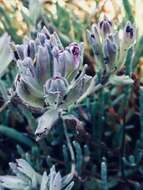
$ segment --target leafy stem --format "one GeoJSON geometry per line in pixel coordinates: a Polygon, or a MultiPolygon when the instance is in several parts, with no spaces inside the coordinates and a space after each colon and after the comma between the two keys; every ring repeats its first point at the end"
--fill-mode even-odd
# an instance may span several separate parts
{"type": "Polygon", "coordinates": [[[66,139],[68,148],[70,153],[71,159],[71,172],[72,174],[76,174],[76,169],[75,160],[75,156],[73,148],[71,143],[70,140],[67,129],[66,124],[64,120],[65,119],[62,119],[63,123],[64,132],[66,139]]]}

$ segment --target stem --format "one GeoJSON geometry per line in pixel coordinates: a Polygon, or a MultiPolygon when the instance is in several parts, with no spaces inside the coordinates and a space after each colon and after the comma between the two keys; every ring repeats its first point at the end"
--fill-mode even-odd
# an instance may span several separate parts
{"type": "Polygon", "coordinates": [[[125,129],[126,121],[126,112],[127,114],[129,99],[128,101],[130,92],[130,87],[126,87],[125,92],[124,90],[125,96],[125,102],[123,104],[125,108],[123,113],[123,117],[122,130],[122,139],[121,144],[120,159],[120,166],[122,178],[126,180],[125,171],[123,157],[125,157],[126,146],[125,141],[125,137],[126,133],[125,129]]]}
{"type": "Polygon", "coordinates": [[[70,141],[70,138],[69,138],[67,129],[66,124],[64,120],[63,118],[63,123],[64,131],[67,143],[67,147],[68,146],[71,158],[71,163],[72,161],[71,168],[71,173],[73,174],[77,173],[76,172],[75,157],[74,152],[72,145],[70,141]]]}
{"type": "Polygon", "coordinates": [[[14,98],[15,97],[15,93],[13,94],[12,94],[8,100],[4,102],[2,106],[0,108],[0,113],[6,109],[8,107],[6,106],[10,106],[9,105],[14,98]]]}
{"type": "Polygon", "coordinates": [[[6,109],[9,104],[10,104],[11,100],[9,100],[5,102],[0,108],[0,113],[6,109]]]}
{"type": "Polygon", "coordinates": [[[123,157],[125,156],[125,133],[126,135],[125,130],[125,112],[124,115],[123,122],[122,131],[123,129],[122,133],[123,131],[122,136],[121,149],[121,154],[120,163],[121,165],[120,164],[121,168],[121,174],[123,179],[125,179],[124,165],[123,157]]]}

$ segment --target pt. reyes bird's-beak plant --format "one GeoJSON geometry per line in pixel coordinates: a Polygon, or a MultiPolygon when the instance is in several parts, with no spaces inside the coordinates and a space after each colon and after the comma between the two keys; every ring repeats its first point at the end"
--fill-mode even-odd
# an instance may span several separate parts
{"type": "Polygon", "coordinates": [[[88,76],[86,73],[86,65],[82,66],[83,60],[83,43],[79,43],[73,42],[64,48],[57,34],[56,33],[50,34],[45,27],[37,34],[37,38],[34,40],[27,40],[21,45],[16,45],[15,50],[15,57],[19,72],[16,79],[15,85],[17,94],[22,100],[26,104],[33,107],[42,108],[46,107],[47,111],[38,120],[38,127],[35,133],[38,139],[47,134],[53,125],[68,108],[72,103],[79,103],[86,97],[105,85],[109,85],[132,84],[133,82],[129,75],[121,75],[117,73],[124,68],[124,62],[129,48],[135,44],[136,29],[129,21],[125,26],[120,40],[119,32],[114,30],[112,22],[105,16],[104,19],[97,24],[93,24],[91,31],[87,31],[88,40],[93,50],[96,62],[95,69],[96,67],[96,73],[94,77],[88,76]]]}
{"type": "MultiPolygon", "coordinates": [[[[133,84],[131,65],[128,69],[125,66],[128,54],[134,47],[136,36],[136,28],[132,23],[128,22],[121,31],[116,31],[112,23],[106,16],[97,24],[93,24],[90,30],[87,31],[87,37],[95,58],[95,76],[90,76],[86,74],[87,64],[83,65],[84,49],[84,44],[82,43],[73,42],[64,47],[56,32],[51,34],[45,27],[38,33],[36,39],[27,39],[20,45],[12,45],[13,52],[18,71],[14,84],[14,92],[28,108],[39,109],[44,113],[38,118],[38,125],[35,132],[36,139],[37,141],[47,136],[51,129],[58,121],[62,121],[64,131],[71,158],[71,174],[62,178],[59,172],[57,174],[54,166],[50,169],[50,173],[47,177],[46,171],[42,176],[35,171],[26,161],[21,159],[16,161],[16,163],[10,163],[10,167],[17,176],[0,176],[0,184],[3,188],[22,190],[38,189],[45,190],[70,190],[73,186],[72,177],[76,174],[75,159],[74,152],[67,129],[67,121],[69,122],[74,120],[74,124],[80,126],[83,130],[83,126],[81,121],[69,112],[69,108],[74,104],[77,106],[85,100],[89,96],[96,95],[96,92],[105,87],[125,85],[129,86],[129,85],[133,84]]],[[[106,161],[104,160],[101,165],[107,175],[106,161]]],[[[104,182],[108,179],[102,174],[104,182]]]]}
{"type": "Polygon", "coordinates": [[[17,64],[19,73],[16,78],[15,84],[16,92],[23,102],[28,105],[37,108],[46,108],[47,110],[38,120],[38,127],[35,133],[37,137],[37,140],[46,135],[49,131],[53,125],[59,118],[61,113],[68,109],[69,106],[77,101],[84,92],[85,92],[89,85],[92,77],[85,74],[86,69],[86,65],[82,67],[83,55],[83,43],[78,43],[74,42],[70,44],[64,48],[59,38],[56,33],[50,34],[45,27],[44,27],[35,40],[28,40],[24,42],[24,44],[15,46],[15,57],[17,64]]]}

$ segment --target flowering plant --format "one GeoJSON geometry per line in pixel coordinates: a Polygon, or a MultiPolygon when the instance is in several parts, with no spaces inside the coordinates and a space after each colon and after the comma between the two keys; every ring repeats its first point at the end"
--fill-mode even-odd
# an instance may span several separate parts
{"type": "Polygon", "coordinates": [[[50,34],[44,26],[43,31],[39,32],[35,41],[31,40],[26,41],[23,45],[16,45],[14,53],[18,68],[19,72],[16,79],[15,84],[16,92],[23,102],[28,105],[37,108],[42,108],[46,107],[48,110],[39,120],[39,125],[35,133],[37,135],[40,137],[44,134],[47,133],[55,121],[57,121],[59,117],[59,112],[65,110],[72,104],[76,102],[81,95],[85,92],[88,87],[92,77],[85,74],[86,66],[84,66],[82,70],[83,52],[83,43],[72,43],[64,49],[61,42],[56,33],[50,34]],[[46,121],[46,127],[42,124],[46,121]]]}
{"type": "MultiPolygon", "coordinates": [[[[14,58],[17,64],[18,72],[15,80],[14,89],[16,94],[27,107],[42,110],[42,114],[38,119],[38,126],[35,132],[37,142],[48,135],[52,127],[57,124],[62,123],[63,131],[66,138],[68,150],[70,154],[71,176],[80,174],[83,162],[89,162],[92,156],[98,156],[98,159],[101,160],[101,139],[103,134],[106,139],[113,134],[109,131],[103,133],[101,128],[105,121],[105,115],[107,118],[106,125],[112,125],[113,122],[110,116],[117,118],[119,123],[124,126],[125,121],[117,117],[115,112],[114,108],[120,100],[124,98],[124,94],[118,97],[111,103],[118,94],[120,87],[125,85],[126,91],[125,96],[127,96],[130,85],[134,83],[132,72],[132,59],[136,35],[136,27],[128,21],[122,31],[115,30],[111,21],[106,16],[97,24],[93,24],[90,31],[87,31],[87,36],[95,57],[95,72],[94,76],[87,75],[86,71],[87,65],[83,64],[84,54],[84,47],[83,43],[72,42],[64,48],[61,41],[56,32],[51,34],[45,27],[38,33],[36,39],[27,39],[20,45],[12,45],[14,52],[14,58]],[[67,127],[71,128],[72,123],[76,129],[75,131],[84,139],[81,143],[75,141],[71,142],[69,140],[74,138],[68,132],[67,127]],[[72,106],[77,110],[76,115],[69,111],[72,106]],[[91,150],[83,142],[87,140],[87,144],[91,146],[91,150]],[[90,129],[82,124],[90,124],[90,129]],[[110,100],[109,104],[105,104],[106,99],[110,100]],[[93,140],[96,141],[95,149],[93,140]],[[111,95],[108,93],[112,89],[111,95]],[[92,150],[97,149],[97,152],[92,150]],[[82,119],[78,120],[80,116],[82,119]],[[84,150],[82,153],[82,147],[84,150]]],[[[62,189],[62,179],[59,173],[57,175],[53,166],[51,170],[54,175],[51,181],[44,173],[43,177],[30,168],[30,176],[27,170],[21,170],[21,167],[12,164],[17,172],[21,176],[0,176],[1,186],[10,188],[8,181],[12,179],[14,184],[12,188],[16,187],[19,182],[22,186],[18,188],[22,188],[23,185],[29,188],[43,188],[40,184],[45,184],[44,188],[52,189],[54,186],[46,187],[49,181],[55,183],[59,180],[59,186],[54,188],[58,190],[62,189]]],[[[102,182],[107,183],[107,166],[106,159],[103,157],[101,164],[101,178],[102,182]]],[[[121,157],[121,163],[125,161],[129,166],[130,162],[125,157],[122,150],[121,157]]],[[[67,158],[67,153],[63,147],[65,161],[67,158]]],[[[68,188],[71,189],[74,184],[70,181],[68,188]]],[[[26,167],[27,163],[23,161],[17,161],[18,165],[24,162],[26,167]]]]}

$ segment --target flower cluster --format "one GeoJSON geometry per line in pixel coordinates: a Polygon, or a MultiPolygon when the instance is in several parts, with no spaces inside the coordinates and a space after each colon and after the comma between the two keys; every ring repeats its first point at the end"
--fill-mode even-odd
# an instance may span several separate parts
{"type": "Polygon", "coordinates": [[[9,163],[9,165],[15,175],[11,176],[11,175],[0,176],[0,188],[2,187],[7,189],[14,190],[34,190],[32,189],[39,190],[71,190],[74,184],[74,183],[72,180],[73,177],[72,174],[69,174],[63,177],[61,176],[60,172],[56,172],[55,167],[53,165],[48,176],[46,172],[45,172],[41,175],[35,171],[27,161],[23,159],[17,159],[15,163],[13,162],[9,163]]]}
{"type": "Polygon", "coordinates": [[[108,72],[112,72],[112,71],[117,69],[121,69],[124,64],[124,62],[128,49],[134,44],[136,36],[136,27],[129,22],[128,21],[124,28],[120,36],[120,32],[114,30],[112,22],[105,16],[103,20],[102,20],[97,24],[93,24],[91,30],[92,31],[87,31],[88,39],[89,41],[95,56],[96,62],[96,72],[102,72],[100,71],[108,72]]]}
{"type": "Polygon", "coordinates": [[[19,73],[16,80],[16,91],[18,96],[28,105],[33,107],[37,107],[41,108],[45,106],[55,108],[65,108],[76,101],[86,89],[91,79],[92,78],[85,74],[85,66],[81,72],[81,70],[83,55],[83,43],[72,43],[68,45],[65,49],[56,33],[49,34],[48,30],[44,27],[42,31],[38,33],[36,40],[29,40],[25,41],[23,45],[16,45],[15,50],[15,56],[17,63],[19,73]]]}
{"type": "Polygon", "coordinates": [[[50,34],[45,27],[37,34],[37,38],[34,40],[29,40],[25,41],[22,45],[16,45],[14,53],[18,68],[19,72],[16,78],[15,86],[16,88],[16,92],[23,102],[29,106],[36,108],[43,108],[45,107],[49,110],[43,114],[38,120],[38,127],[35,133],[40,139],[43,134],[47,134],[53,125],[59,118],[59,114],[62,110],[66,110],[69,106],[77,101],[81,95],[85,92],[88,87],[92,77],[85,74],[86,66],[82,67],[83,53],[83,43],[78,43],[74,42],[70,44],[64,48],[57,34],[56,33],[50,34]]]}
{"type": "Polygon", "coordinates": [[[83,57],[83,43],[79,43],[73,42],[64,48],[57,34],[56,33],[50,34],[45,27],[37,34],[37,38],[34,40],[27,40],[21,45],[16,45],[15,50],[15,57],[19,72],[16,79],[16,94],[22,99],[24,103],[32,107],[38,108],[42,108],[46,107],[48,109],[38,120],[38,126],[35,133],[38,140],[42,137],[48,134],[48,133],[51,128],[59,118],[59,115],[73,103],[79,103],[89,95],[94,94],[96,90],[107,84],[117,85],[126,84],[124,85],[132,84],[133,80],[127,75],[118,75],[118,71],[124,67],[124,63],[128,50],[134,43],[136,35],[135,27],[129,22],[126,25],[123,31],[121,40],[118,32],[114,30],[112,22],[106,17],[97,24],[93,24],[91,31],[88,31],[88,39],[94,53],[96,61],[95,69],[97,74],[93,77],[89,76],[85,73],[86,65],[82,67],[83,57]]]}
{"type": "Polygon", "coordinates": [[[111,84],[114,85],[128,85],[133,83],[133,81],[131,77],[124,72],[122,72],[123,74],[122,75],[118,75],[119,72],[125,68],[125,61],[127,57],[128,52],[133,46],[135,41],[136,35],[136,29],[134,25],[129,22],[128,21],[124,28],[121,32],[119,31],[114,30],[112,22],[105,16],[104,16],[103,20],[102,20],[97,24],[93,24],[91,28],[91,31],[87,30],[87,34],[88,40],[92,48],[94,55],[96,64],[95,65],[95,71],[96,73],[91,82],[85,93],[79,98],[77,102],[80,103],[85,98],[90,95],[95,93],[98,90],[104,86],[111,84]],[[118,35],[121,34],[122,36],[118,35]]]}

